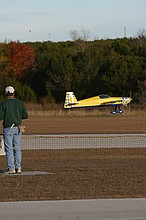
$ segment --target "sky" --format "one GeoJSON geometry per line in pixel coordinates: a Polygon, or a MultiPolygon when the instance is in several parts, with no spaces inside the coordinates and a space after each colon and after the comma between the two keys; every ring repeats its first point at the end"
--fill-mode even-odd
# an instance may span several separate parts
{"type": "Polygon", "coordinates": [[[88,33],[88,40],[105,39],[111,39],[127,37],[133,37],[137,36],[139,32],[146,29],[146,0],[22,0],[0,0],[0,42],[9,41],[31,42],[42,41],[50,41],[55,42],[73,40],[70,33],[75,30],[81,37],[84,33],[88,33]]]}

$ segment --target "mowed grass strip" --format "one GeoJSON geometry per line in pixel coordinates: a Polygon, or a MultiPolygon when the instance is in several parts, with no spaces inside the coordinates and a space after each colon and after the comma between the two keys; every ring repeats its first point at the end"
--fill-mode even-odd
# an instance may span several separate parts
{"type": "MultiPolygon", "coordinates": [[[[38,200],[53,200],[76,199],[86,199],[109,198],[146,198],[146,148],[133,148],[131,149],[88,149],[56,150],[34,150],[23,151],[23,158],[22,171],[28,172],[31,171],[43,171],[52,173],[54,174],[40,175],[32,175],[24,176],[23,174],[15,176],[0,175],[0,181],[1,185],[0,190],[0,201],[15,201],[38,200]]],[[[6,161],[5,156],[0,156],[0,170],[6,169],[6,161]]]]}

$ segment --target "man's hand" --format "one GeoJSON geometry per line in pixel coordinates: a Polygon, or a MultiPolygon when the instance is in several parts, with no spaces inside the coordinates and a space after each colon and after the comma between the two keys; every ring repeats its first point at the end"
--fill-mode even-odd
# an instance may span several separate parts
{"type": "Polygon", "coordinates": [[[25,131],[25,126],[19,126],[19,129],[20,133],[24,133],[25,131]]]}

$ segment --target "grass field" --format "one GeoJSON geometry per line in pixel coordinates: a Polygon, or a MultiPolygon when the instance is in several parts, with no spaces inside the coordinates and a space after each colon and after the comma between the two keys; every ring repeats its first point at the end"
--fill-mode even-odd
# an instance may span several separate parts
{"type": "MultiPolygon", "coordinates": [[[[46,200],[80,199],[114,198],[142,198],[146,197],[146,148],[144,149],[103,149],[69,150],[51,150],[29,151],[23,151],[23,171],[44,171],[54,173],[47,175],[37,175],[25,176],[21,175],[15,176],[8,176],[0,175],[0,180],[1,184],[0,191],[0,201],[46,200]]],[[[5,160],[4,156],[0,156],[1,168],[5,168],[5,160]]]]}
{"type": "MultiPolygon", "coordinates": [[[[38,175],[22,176],[24,175],[12,176],[0,175],[0,181],[1,185],[0,190],[0,201],[45,200],[78,199],[113,198],[142,198],[146,197],[146,148],[135,148],[131,149],[102,149],[54,150],[33,150],[23,151],[23,156],[22,171],[44,171],[54,173],[50,175],[38,175]]],[[[66,133],[146,133],[146,116],[129,116],[92,117],[55,117],[30,115],[28,120],[24,121],[24,125],[26,125],[26,133],[31,134],[35,133],[39,134],[66,133]]],[[[0,170],[6,169],[6,161],[5,156],[0,156],[0,170]]]]}

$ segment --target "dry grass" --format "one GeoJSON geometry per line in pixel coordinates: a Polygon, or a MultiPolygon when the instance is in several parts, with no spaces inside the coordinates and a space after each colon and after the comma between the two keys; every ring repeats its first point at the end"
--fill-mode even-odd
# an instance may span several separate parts
{"type": "MultiPolygon", "coordinates": [[[[30,116],[39,116],[58,117],[99,117],[108,117],[113,116],[113,115],[109,113],[114,109],[111,107],[98,108],[86,109],[65,109],[64,110],[63,105],[52,104],[44,104],[46,105],[31,103],[27,103],[26,106],[28,110],[30,116]]],[[[131,108],[130,106],[126,107],[123,107],[124,112],[125,113],[120,116],[128,117],[131,116],[145,116],[146,114],[146,109],[143,109],[139,107],[135,107],[131,108]]],[[[118,115],[119,117],[119,114],[118,115]]]]}
{"type": "MultiPolygon", "coordinates": [[[[21,175],[17,176],[0,176],[1,187],[0,188],[0,201],[40,200],[81,199],[110,198],[145,198],[146,194],[146,174],[146,148],[136,148],[132,149],[104,149],[52,150],[24,151],[23,156],[22,171],[44,171],[54,173],[54,175],[47,175],[25,176],[21,175]]],[[[80,110],[66,111],[61,107],[55,108],[44,107],[41,105],[31,105],[27,104],[28,111],[30,116],[28,120],[24,120],[27,133],[31,134],[46,133],[44,134],[59,133],[141,133],[145,133],[146,129],[146,111],[138,109],[127,109],[124,114],[115,116],[109,113],[109,109],[80,110]]],[[[0,169],[2,170],[6,168],[6,161],[5,156],[0,156],[0,169]]]]}
{"type": "MultiPolygon", "coordinates": [[[[146,187],[145,183],[146,179],[146,149],[135,148],[133,149],[89,149],[55,150],[27,151],[23,151],[23,171],[44,171],[54,173],[51,175],[35,175],[25,176],[21,175],[13,176],[0,175],[0,180],[1,184],[0,191],[0,201],[41,200],[51,200],[74,199],[87,199],[110,198],[146,198],[146,187]]],[[[5,169],[5,157],[0,155],[1,169],[5,169]]]]}

